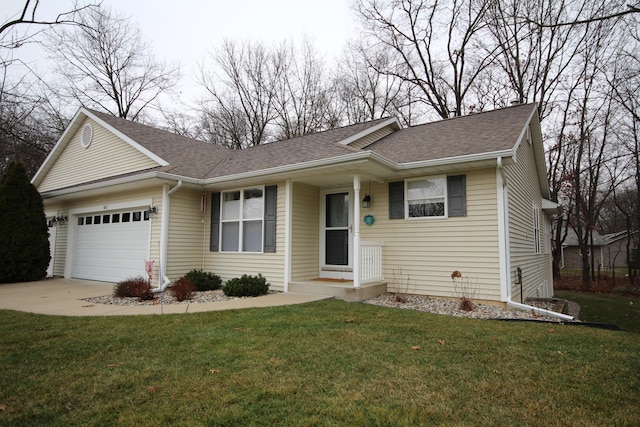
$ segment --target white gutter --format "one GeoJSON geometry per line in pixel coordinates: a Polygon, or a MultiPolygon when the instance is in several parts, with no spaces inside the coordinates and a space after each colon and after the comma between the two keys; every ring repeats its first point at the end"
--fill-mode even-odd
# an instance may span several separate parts
{"type": "Polygon", "coordinates": [[[168,183],[163,186],[162,204],[161,236],[160,261],[160,272],[159,277],[162,281],[157,288],[153,289],[154,293],[164,292],[171,282],[169,278],[166,275],[166,269],[168,245],[168,232],[170,205],[170,195],[182,187],[183,181],[179,180],[175,186],[170,191],[168,183]]]}
{"type": "Polygon", "coordinates": [[[162,179],[174,181],[183,181],[189,184],[198,185],[202,185],[202,180],[186,177],[165,172],[151,171],[113,179],[107,179],[103,181],[56,190],[46,191],[42,192],[41,194],[44,199],[49,198],[87,191],[111,187],[115,185],[120,185],[133,183],[150,179],[162,179]]]}

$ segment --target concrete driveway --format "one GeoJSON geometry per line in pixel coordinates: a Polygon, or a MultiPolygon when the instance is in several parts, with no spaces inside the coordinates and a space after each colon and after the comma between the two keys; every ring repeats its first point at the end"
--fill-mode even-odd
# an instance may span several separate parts
{"type": "Polygon", "coordinates": [[[304,303],[327,299],[327,296],[296,293],[278,293],[259,297],[230,301],[221,301],[209,303],[142,306],[120,306],[88,303],[82,299],[112,294],[114,284],[77,279],[61,279],[57,278],[33,282],[6,284],[0,284],[0,309],[4,309],[50,315],[81,316],[137,315],[187,313],[258,307],[264,307],[288,305],[304,303]]]}

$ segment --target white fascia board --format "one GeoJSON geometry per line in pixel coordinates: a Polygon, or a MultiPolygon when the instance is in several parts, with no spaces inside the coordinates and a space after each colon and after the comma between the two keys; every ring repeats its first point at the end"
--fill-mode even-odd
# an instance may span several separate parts
{"type": "Polygon", "coordinates": [[[313,169],[338,165],[346,163],[358,163],[367,160],[372,157],[372,152],[365,151],[365,152],[356,153],[335,157],[316,160],[306,162],[298,163],[254,171],[246,172],[203,180],[204,185],[220,184],[229,181],[233,181],[271,175],[298,171],[306,169],[313,169]]]}
{"type": "Polygon", "coordinates": [[[116,129],[111,126],[87,110],[83,108],[83,113],[88,117],[99,123],[102,126],[131,146],[157,163],[161,166],[166,166],[170,164],[168,162],[149,150],[144,147],[132,139],[116,129]]]}
{"type": "Polygon", "coordinates": [[[510,149],[508,150],[504,150],[484,153],[480,153],[468,155],[421,161],[397,164],[396,167],[397,170],[406,170],[410,169],[434,166],[439,166],[478,161],[495,159],[497,158],[514,157],[514,151],[510,149]]]}
{"type": "Polygon", "coordinates": [[[402,127],[396,117],[390,117],[390,118],[381,122],[374,126],[370,127],[347,138],[338,142],[343,145],[347,145],[372,133],[389,125],[395,124],[399,130],[402,127]]]}
{"type": "Polygon", "coordinates": [[[158,179],[172,181],[176,182],[181,180],[184,182],[195,185],[202,185],[202,180],[187,178],[177,175],[161,172],[153,172],[153,171],[125,177],[116,178],[88,184],[80,185],[68,188],[57,190],[53,190],[42,193],[43,198],[49,198],[87,191],[100,189],[118,185],[127,184],[142,181],[149,179],[158,179]]]}
{"type": "Polygon", "coordinates": [[[536,167],[540,189],[543,197],[549,197],[550,193],[549,184],[547,180],[546,160],[544,156],[544,150],[542,140],[542,136],[539,124],[539,120],[533,120],[538,114],[537,104],[535,104],[535,108],[533,108],[526,122],[526,126],[522,130],[513,148],[513,160],[517,162],[516,154],[519,147],[527,138],[529,129],[533,123],[537,123],[537,125],[531,133],[531,144],[536,162],[536,167]],[[540,144],[535,143],[539,138],[540,144]],[[534,136],[534,130],[536,134],[534,136]]]}

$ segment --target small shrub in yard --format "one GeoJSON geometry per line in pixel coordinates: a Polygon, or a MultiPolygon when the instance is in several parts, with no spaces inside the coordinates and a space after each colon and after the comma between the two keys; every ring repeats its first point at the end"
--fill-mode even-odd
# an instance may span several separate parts
{"type": "Polygon", "coordinates": [[[196,286],[190,281],[184,277],[182,277],[177,280],[170,285],[170,290],[174,298],[178,301],[184,301],[190,299],[193,292],[196,291],[196,286]]]}
{"type": "Polygon", "coordinates": [[[154,294],[151,290],[151,286],[145,277],[139,276],[138,277],[130,278],[124,280],[116,284],[114,288],[114,297],[122,298],[131,297],[136,297],[142,300],[149,300],[154,298],[154,294]]]}
{"type": "Polygon", "coordinates": [[[184,278],[188,280],[196,287],[197,291],[203,291],[216,290],[222,288],[222,281],[220,277],[210,272],[206,272],[201,269],[194,269],[185,274],[184,278]]]}
{"type": "Polygon", "coordinates": [[[266,279],[259,274],[258,276],[251,276],[246,274],[239,278],[234,278],[227,281],[223,290],[224,294],[228,296],[235,296],[239,297],[246,296],[257,296],[267,294],[268,290],[270,284],[266,282],[266,279]]]}

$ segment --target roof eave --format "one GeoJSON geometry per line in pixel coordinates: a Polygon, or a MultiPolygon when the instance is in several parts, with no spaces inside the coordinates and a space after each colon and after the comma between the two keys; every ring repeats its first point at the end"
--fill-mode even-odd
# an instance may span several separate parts
{"type": "Polygon", "coordinates": [[[155,179],[172,182],[182,181],[188,184],[199,186],[203,185],[201,180],[163,172],[156,171],[152,171],[124,177],[120,177],[87,184],[80,185],[66,188],[48,191],[41,193],[42,199],[47,199],[79,193],[104,189],[115,186],[136,183],[147,180],[155,179]]]}

